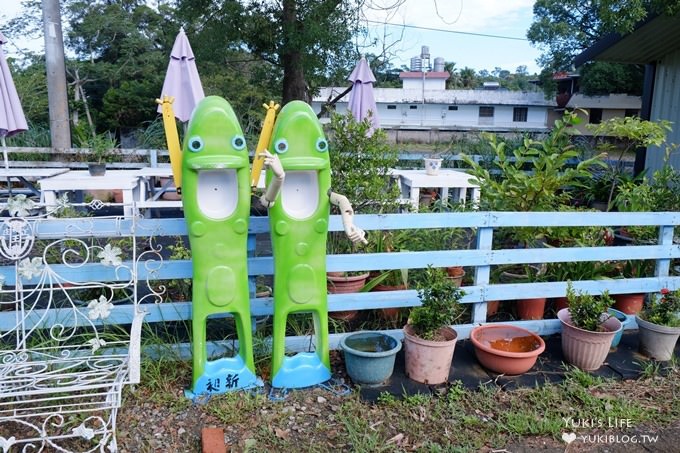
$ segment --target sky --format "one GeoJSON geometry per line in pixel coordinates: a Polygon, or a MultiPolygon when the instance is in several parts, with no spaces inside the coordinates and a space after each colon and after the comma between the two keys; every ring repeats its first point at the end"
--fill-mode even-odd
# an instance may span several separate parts
{"type": "MultiPolygon", "coordinates": [[[[371,7],[364,10],[364,22],[370,35],[366,38],[357,37],[355,45],[369,53],[379,53],[383,45],[390,46],[389,52],[394,66],[409,65],[411,57],[420,55],[422,46],[429,46],[431,65],[436,57],[442,57],[448,62],[455,62],[457,68],[470,67],[478,71],[484,69],[492,71],[496,66],[513,72],[521,65],[525,65],[531,75],[540,71],[536,61],[541,53],[526,40],[526,32],[532,21],[534,0],[367,0],[371,7]],[[374,38],[379,43],[379,47],[366,47],[374,38]],[[389,7],[398,3],[402,4],[398,8],[387,11],[389,7]],[[421,27],[435,29],[442,31],[425,30],[412,27],[421,27]],[[497,36],[515,38],[519,39],[505,39],[497,36]]],[[[0,0],[0,23],[19,14],[21,0],[0,0]]],[[[44,47],[42,38],[29,42],[22,40],[2,47],[7,56],[17,56],[14,45],[40,51],[44,47]]]]}
{"type": "MultiPolygon", "coordinates": [[[[478,71],[483,69],[492,70],[497,67],[514,72],[518,66],[525,65],[530,73],[540,72],[536,60],[541,53],[526,40],[526,33],[533,19],[533,0],[370,0],[376,8],[365,11],[371,37],[377,39],[379,43],[401,39],[395,46],[401,64],[409,65],[411,57],[420,55],[422,46],[429,46],[431,63],[437,57],[442,57],[448,62],[456,62],[456,68],[470,67],[478,71]],[[395,11],[378,10],[378,7],[388,7],[396,2],[404,3],[395,11]],[[437,29],[443,31],[433,31],[411,28],[413,26],[437,29]],[[520,39],[506,39],[478,35],[489,35],[509,37],[520,39]],[[385,27],[384,23],[399,24],[385,27]]],[[[357,45],[365,44],[357,40],[357,45]]]]}

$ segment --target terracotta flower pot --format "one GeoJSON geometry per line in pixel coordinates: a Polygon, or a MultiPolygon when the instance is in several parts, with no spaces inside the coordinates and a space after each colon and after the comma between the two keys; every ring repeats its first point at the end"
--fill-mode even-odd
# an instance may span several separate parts
{"type": "Polygon", "coordinates": [[[113,198],[115,203],[123,203],[123,191],[120,189],[115,189],[111,192],[113,192],[113,198]]]}
{"type": "Polygon", "coordinates": [[[449,327],[442,328],[440,332],[446,339],[446,341],[433,341],[425,340],[416,336],[411,325],[405,325],[404,330],[405,366],[406,375],[411,379],[415,381],[427,384],[440,384],[446,382],[448,378],[454,353],[457,336],[455,330],[449,327]]]}
{"type": "Polygon", "coordinates": [[[499,324],[488,324],[475,327],[471,332],[470,338],[475,348],[475,353],[481,365],[492,371],[502,374],[515,375],[525,373],[533,367],[538,357],[545,349],[545,342],[541,337],[530,331],[516,326],[499,324]]]}
{"type": "MultiPolygon", "coordinates": [[[[353,276],[348,276],[341,272],[327,272],[327,289],[329,293],[339,294],[352,293],[356,293],[364,286],[369,275],[368,272],[353,276]]],[[[329,316],[334,319],[349,321],[357,317],[359,313],[357,310],[348,310],[346,311],[341,311],[329,312],[329,316]]]]}
{"type": "Polygon", "coordinates": [[[618,294],[612,296],[615,301],[614,308],[626,314],[637,314],[642,309],[644,301],[644,293],[636,293],[634,294],[618,294]]]}
{"type": "Polygon", "coordinates": [[[487,301],[487,317],[495,315],[498,311],[500,306],[500,302],[499,300],[496,300],[492,301],[487,301]]]}
{"type": "Polygon", "coordinates": [[[451,267],[447,267],[446,270],[449,279],[451,279],[457,287],[461,287],[464,276],[465,278],[466,272],[462,266],[453,266],[451,267]]]}
{"type": "Polygon", "coordinates": [[[543,319],[546,301],[546,298],[534,298],[530,299],[519,299],[516,303],[517,315],[519,319],[526,320],[536,320],[543,319]]]}
{"type": "Polygon", "coordinates": [[[601,367],[610,350],[612,340],[616,334],[622,327],[621,322],[614,317],[610,317],[602,324],[605,331],[599,332],[594,332],[581,329],[573,325],[571,320],[571,316],[568,309],[562,309],[558,313],[562,329],[561,335],[562,341],[562,351],[565,358],[568,362],[583,370],[588,371],[596,370],[601,367]]]}
{"type": "MultiPolygon", "coordinates": [[[[401,317],[402,309],[397,307],[392,307],[388,308],[384,308],[379,310],[380,316],[387,321],[394,322],[398,321],[401,317]]],[[[384,292],[382,291],[396,291],[403,290],[407,289],[405,285],[379,285],[381,284],[375,286],[372,291],[384,292]]]]}
{"type": "Polygon", "coordinates": [[[553,298],[555,312],[559,312],[561,310],[565,308],[568,308],[569,304],[568,303],[568,299],[565,295],[565,297],[561,297],[553,298]]]}
{"type": "Polygon", "coordinates": [[[327,272],[327,286],[328,292],[338,294],[358,292],[365,284],[369,274],[368,272],[357,275],[351,276],[346,275],[342,272],[327,272]]]}

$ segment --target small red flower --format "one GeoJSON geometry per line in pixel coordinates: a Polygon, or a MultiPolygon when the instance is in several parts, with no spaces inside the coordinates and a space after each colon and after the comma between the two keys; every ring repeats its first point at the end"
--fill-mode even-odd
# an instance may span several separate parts
{"type": "Polygon", "coordinates": [[[670,290],[668,288],[664,288],[660,290],[660,292],[662,295],[666,295],[670,293],[670,290]]]}

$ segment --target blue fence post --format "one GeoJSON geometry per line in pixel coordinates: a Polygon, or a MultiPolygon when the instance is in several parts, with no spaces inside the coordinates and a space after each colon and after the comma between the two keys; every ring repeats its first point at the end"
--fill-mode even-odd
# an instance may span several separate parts
{"type": "MultiPolygon", "coordinates": [[[[660,226],[659,231],[659,245],[672,245],[674,236],[674,226],[660,226]]],[[[657,259],[655,269],[655,277],[665,277],[669,276],[671,258],[664,258],[662,259],[657,259]]]]}
{"type": "MultiPolygon", "coordinates": [[[[477,232],[476,246],[477,250],[492,250],[493,232],[493,227],[480,227],[477,232]]],[[[482,301],[474,304],[472,314],[472,324],[486,322],[487,307],[486,294],[486,290],[482,289],[481,295],[482,297],[482,301]]],[[[479,286],[484,287],[490,283],[490,265],[486,265],[484,266],[477,266],[475,269],[475,286],[479,286]]]]}

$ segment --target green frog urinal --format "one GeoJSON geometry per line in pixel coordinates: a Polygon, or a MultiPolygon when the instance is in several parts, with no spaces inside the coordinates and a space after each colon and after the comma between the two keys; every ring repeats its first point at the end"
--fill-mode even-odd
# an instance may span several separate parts
{"type": "MultiPolygon", "coordinates": [[[[326,275],[326,244],[330,204],[336,204],[338,197],[348,204],[346,198],[331,192],[330,162],[328,154],[328,145],[321,126],[311,107],[302,101],[292,101],[283,107],[275,123],[269,148],[274,155],[267,153],[265,158],[267,191],[261,200],[269,209],[272,248],[274,257],[274,323],[272,353],[272,386],[279,388],[298,388],[312,386],[329,380],[331,376],[329,353],[326,275]],[[285,355],[285,331],[288,317],[295,313],[312,313],[315,331],[315,352],[299,353],[291,357],[285,355]]],[[[352,241],[363,240],[363,232],[351,223],[351,205],[343,216],[345,230],[352,241]]]]}
{"type": "Polygon", "coordinates": [[[189,397],[205,394],[218,393],[249,387],[258,383],[254,367],[247,267],[247,245],[250,208],[250,173],[248,152],[242,130],[233,109],[227,101],[217,96],[209,96],[200,101],[192,114],[183,144],[182,179],[182,199],[191,248],[193,270],[192,335],[193,371],[192,388],[186,392],[189,397]],[[206,321],[208,316],[229,313],[234,317],[239,343],[239,353],[235,356],[208,361],[206,345],[206,321]]]}

